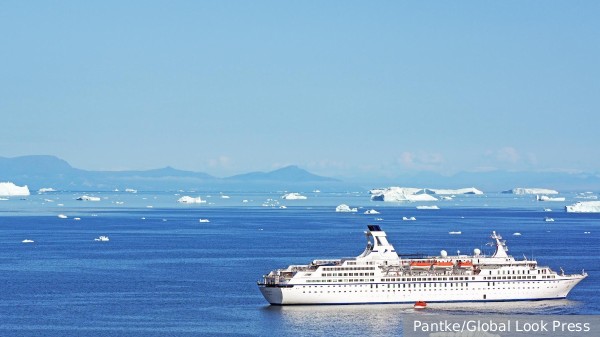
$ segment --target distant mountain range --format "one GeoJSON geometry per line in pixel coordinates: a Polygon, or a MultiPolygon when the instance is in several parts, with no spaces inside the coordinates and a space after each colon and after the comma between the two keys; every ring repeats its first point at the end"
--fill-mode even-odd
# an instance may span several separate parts
{"type": "Polygon", "coordinates": [[[108,190],[130,188],[145,190],[169,190],[190,189],[219,190],[223,189],[234,190],[263,189],[314,188],[341,183],[337,179],[316,175],[296,166],[289,166],[269,172],[254,172],[223,178],[218,178],[206,173],[181,170],[170,167],[140,171],[91,171],[74,168],[64,160],[53,156],[41,155],[34,155],[11,158],[0,157],[0,181],[11,181],[18,185],[28,185],[32,191],[45,187],[51,187],[58,190],[108,190]]]}
{"type": "Polygon", "coordinates": [[[54,156],[41,155],[10,158],[0,157],[0,182],[9,181],[21,186],[27,184],[32,191],[45,187],[49,187],[59,190],[109,190],[131,188],[142,190],[162,190],[247,191],[277,191],[281,190],[310,191],[316,189],[336,191],[366,191],[373,188],[393,186],[428,188],[454,188],[475,187],[485,192],[498,192],[518,187],[551,188],[562,192],[571,191],[591,191],[598,192],[600,188],[600,175],[591,173],[529,172],[492,171],[486,172],[463,172],[450,176],[446,176],[431,172],[422,172],[400,175],[396,178],[378,179],[377,177],[348,181],[316,175],[296,166],[289,166],[268,172],[254,172],[219,178],[206,173],[181,170],[170,167],[139,171],[91,171],[74,168],[67,162],[54,156]]]}

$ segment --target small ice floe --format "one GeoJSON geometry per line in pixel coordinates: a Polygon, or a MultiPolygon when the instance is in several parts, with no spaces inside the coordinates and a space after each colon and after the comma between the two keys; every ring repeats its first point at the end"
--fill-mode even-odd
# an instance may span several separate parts
{"type": "Polygon", "coordinates": [[[125,192],[131,193],[135,193],[139,192],[135,189],[127,188],[126,187],[125,192]]]}
{"type": "Polygon", "coordinates": [[[82,219],[79,217],[75,217],[74,219],[75,221],[79,221],[82,219]]]}
{"type": "Polygon", "coordinates": [[[221,198],[224,199],[230,199],[230,196],[226,195],[221,195],[221,198]]]}
{"type": "Polygon", "coordinates": [[[125,203],[122,201],[115,201],[114,203],[118,205],[122,205],[125,203]]]}
{"type": "Polygon", "coordinates": [[[246,199],[242,200],[242,203],[246,203],[250,202],[246,199]]]}
{"type": "Polygon", "coordinates": [[[198,220],[200,221],[198,222],[203,223],[208,223],[211,221],[208,219],[203,218],[198,220]]]}
{"type": "Polygon", "coordinates": [[[59,214],[58,217],[59,218],[64,219],[69,218],[67,216],[63,214],[59,214]]]}
{"type": "Polygon", "coordinates": [[[76,198],[76,200],[85,201],[100,201],[101,199],[102,198],[91,196],[85,195],[79,196],[81,197],[76,198]]]}
{"type": "Polygon", "coordinates": [[[107,236],[101,235],[103,236],[100,236],[94,239],[94,241],[103,242],[107,242],[109,241],[109,237],[107,236]]]}
{"type": "Polygon", "coordinates": [[[547,212],[552,212],[552,209],[550,208],[544,208],[544,211],[547,212]]]}
{"type": "Polygon", "coordinates": [[[287,206],[283,205],[279,206],[280,209],[287,209],[287,206]]]}
{"type": "Polygon", "coordinates": [[[153,206],[151,205],[147,205],[146,208],[153,208],[153,206]]]}
{"type": "Polygon", "coordinates": [[[182,203],[193,204],[206,203],[206,201],[201,199],[200,197],[192,198],[194,197],[187,196],[183,196],[177,200],[177,202],[182,203]]]}
{"type": "Polygon", "coordinates": [[[301,194],[292,192],[293,193],[288,193],[283,195],[281,198],[287,200],[303,200],[307,199],[307,197],[302,195],[301,194]]]}
{"type": "Polygon", "coordinates": [[[359,210],[356,208],[349,208],[351,207],[345,204],[341,204],[337,206],[335,210],[337,212],[356,212],[359,210]]]}
{"type": "Polygon", "coordinates": [[[449,234],[452,235],[460,235],[463,233],[460,231],[450,231],[449,234]]]}
{"type": "Polygon", "coordinates": [[[6,198],[0,198],[0,201],[7,201],[10,199],[6,198]]]}
{"type": "Polygon", "coordinates": [[[321,191],[317,189],[313,190],[313,193],[320,193],[321,191]]]}
{"type": "Polygon", "coordinates": [[[565,197],[549,197],[545,195],[537,195],[536,198],[537,201],[565,201],[565,197]]]}
{"type": "Polygon", "coordinates": [[[145,220],[147,218],[143,217],[142,216],[141,220],[145,220]]]}
{"type": "Polygon", "coordinates": [[[26,239],[21,241],[23,242],[21,243],[34,243],[34,240],[26,239]]]}
{"type": "Polygon", "coordinates": [[[373,220],[378,221],[384,221],[384,219],[382,218],[376,218],[373,220]]]}
{"type": "Polygon", "coordinates": [[[409,217],[403,217],[402,220],[405,221],[416,221],[416,218],[413,216],[409,217]]]}
{"type": "Polygon", "coordinates": [[[520,232],[517,232],[513,233],[513,236],[521,236],[521,233],[520,232]]]}
{"type": "Polygon", "coordinates": [[[591,232],[587,231],[585,232],[583,233],[585,234],[591,234],[591,232]]]}
{"type": "Polygon", "coordinates": [[[364,214],[379,214],[381,213],[373,209],[371,209],[366,211],[365,210],[364,214]]]}
{"type": "Polygon", "coordinates": [[[417,209],[426,210],[438,210],[439,208],[439,207],[435,205],[431,206],[421,205],[423,206],[416,206],[417,209]]]}
{"type": "Polygon", "coordinates": [[[544,220],[546,222],[554,222],[555,220],[553,218],[549,217],[545,217],[544,220]]]}

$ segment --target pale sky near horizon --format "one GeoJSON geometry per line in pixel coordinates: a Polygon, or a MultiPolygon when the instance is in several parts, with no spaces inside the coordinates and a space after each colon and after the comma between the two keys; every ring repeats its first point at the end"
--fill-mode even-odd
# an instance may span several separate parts
{"type": "Polygon", "coordinates": [[[4,127],[0,135],[0,157],[40,154],[56,155],[78,168],[93,170],[149,169],[169,166],[221,176],[258,170],[267,171],[293,163],[316,173],[331,176],[390,176],[422,170],[448,173],[494,169],[523,170],[600,171],[600,148],[597,135],[600,122],[600,1],[438,1],[418,2],[300,1],[0,1],[0,96],[0,113],[4,127]]]}

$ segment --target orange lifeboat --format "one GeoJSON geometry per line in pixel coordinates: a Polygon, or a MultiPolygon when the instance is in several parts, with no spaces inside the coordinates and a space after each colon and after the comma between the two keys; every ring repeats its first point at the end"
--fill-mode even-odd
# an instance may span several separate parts
{"type": "Polygon", "coordinates": [[[418,269],[425,270],[430,268],[432,264],[430,263],[432,262],[422,261],[413,261],[411,262],[410,263],[410,268],[413,269],[418,269]]]}
{"type": "Polygon", "coordinates": [[[459,261],[458,267],[464,269],[473,269],[474,266],[472,262],[470,261],[461,261],[460,263],[459,261]]]}
{"type": "Polygon", "coordinates": [[[417,301],[414,305],[414,309],[425,309],[427,305],[425,301],[417,301]]]}
{"type": "Polygon", "coordinates": [[[453,268],[454,265],[453,262],[449,261],[450,262],[443,262],[439,261],[434,263],[434,268],[439,269],[449,269],[453,268]]]}

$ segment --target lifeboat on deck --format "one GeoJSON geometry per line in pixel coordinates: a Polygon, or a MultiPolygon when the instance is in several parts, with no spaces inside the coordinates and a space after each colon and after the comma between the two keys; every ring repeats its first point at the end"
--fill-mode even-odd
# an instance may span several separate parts
{"type": "Polygon", "coordinates": [[[430,269],[432,264],[431,262],[423,261],[413,261],[411,262],[410,263],[410,268],[414,270],[426,270],[430,269]]]}
{"type": "Polygon", "coordinates": [[[441,261],[438,261],[433,264],[435,270],[436,269],[451,269],[454,267],[454,263],[450,261],[445,262],[441,261]]]}
{"type": "Polygon", "coordinates": [[[458,267],[462,269],[472,270],[474,267],[473,263],[470,261],[461,261],[458,263],[458,267]]]}

